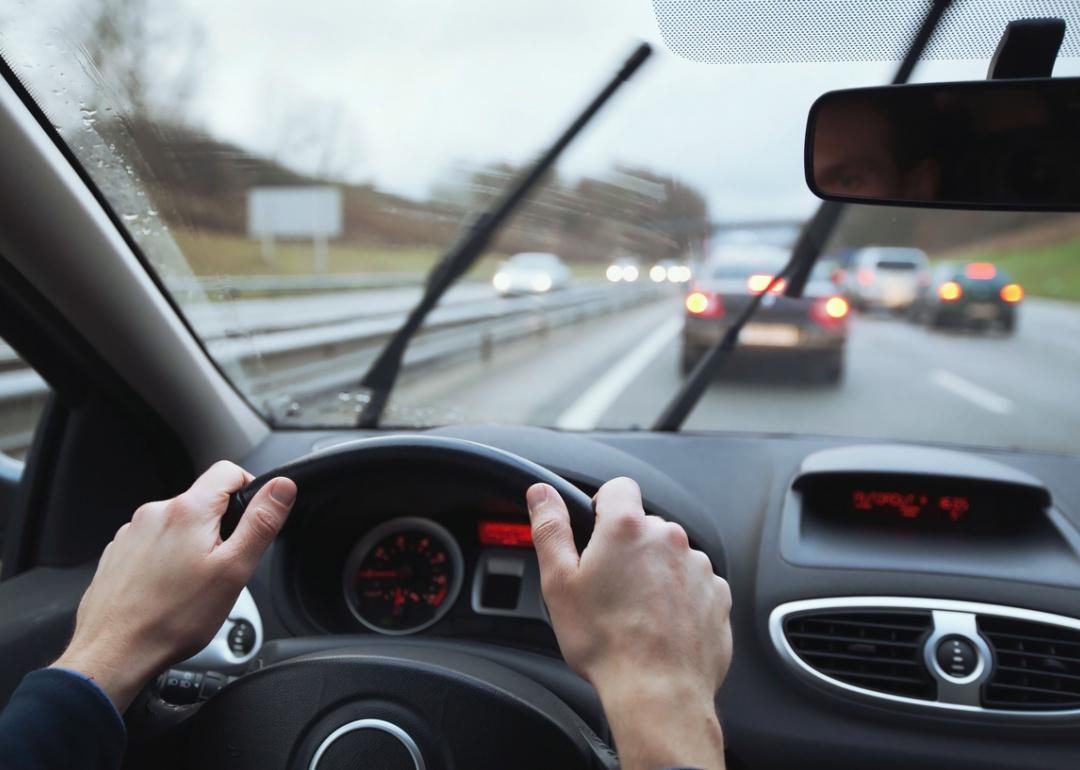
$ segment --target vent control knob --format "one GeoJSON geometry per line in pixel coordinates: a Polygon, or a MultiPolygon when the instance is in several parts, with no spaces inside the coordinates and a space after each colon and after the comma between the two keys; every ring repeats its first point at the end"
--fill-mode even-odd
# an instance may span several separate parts
{"type": "Polygon", "coordinates": [[[979,653],[971,642],[963,636],[955,635],[950,635],[940,639],[935,653],[938,665],[943,673],[953,678],[962,679],[972,674],[978,665],[979,653]]]}

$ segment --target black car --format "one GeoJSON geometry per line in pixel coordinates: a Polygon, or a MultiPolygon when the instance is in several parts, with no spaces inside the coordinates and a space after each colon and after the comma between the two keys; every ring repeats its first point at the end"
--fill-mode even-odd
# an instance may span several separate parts
{"type": "Polygon", "coordinates": [[[931,327],[980,328],[998,327],[1006,333],[1012,333],[1016,326],[1018,309],[1024,295],[1021,285],[1011,280],[1007,274],[989,262],[946,262],[935,266],[928,286],[923,289],[912,310],[914,319],[931,327]]]}
{"type": "MultiPolygon", "coordinates": [[[[821,263],[814,270],[802,298],[783,297],[783,281],[772,287],[753,318],[740,332],[738,355],[745,359],[780,359],[805,366],[809,372],[828,382],[838,382],[842,376],[850,306],[830,277],[834,271],[828,263],[821,263]]],[[[681,370],[687,375],[708,349],[721,339],[728,327],[755,295],[765,291],[773,276],[784,264],[784,252],[772,249],[743,249],[718,253],[700,270],[685,299],[685,318],[682,337],[681,370]]]]}

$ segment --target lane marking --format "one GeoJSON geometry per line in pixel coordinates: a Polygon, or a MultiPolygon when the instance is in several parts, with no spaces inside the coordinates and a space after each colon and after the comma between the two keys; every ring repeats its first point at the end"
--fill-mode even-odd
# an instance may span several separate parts
{"type": "Polygon", "coordinates": [[[941,369],[935,369],[931,374],[930,379],[937,385],[993,413],[1005,415],[1013,412],[1013,402],[1006,398],[990,391],[951,372],[941,369]]]}
{"type": "Polygon", "coordinates": [[[556,427],[568,430],[588,430],[594,428],[602,416],[631,383],[681,330],[684,319],[676,317],[670,319],[657,328],[635,348],[589,387],[555,422],[556,427]]]}

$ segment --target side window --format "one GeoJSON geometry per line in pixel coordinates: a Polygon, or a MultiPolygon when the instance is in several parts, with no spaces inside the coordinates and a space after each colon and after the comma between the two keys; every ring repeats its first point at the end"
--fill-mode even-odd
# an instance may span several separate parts
{"type": "Polygon", "coordinates": [[[42,414],[49,394],[49,386],[18,355],[4,340],[0,338],[0,451],[7,459],[23,461],[32,441],[33,433],[42,414]]]}
{"type": "Polygon", "coordinates": [[[37,373],[24,362],[13,349],[0,338],[0,547],[6,530],[16,489],[23,470],[23,463],[32,441],[34,432],[41,417],[49,394],[49,388],[37,373]]]}

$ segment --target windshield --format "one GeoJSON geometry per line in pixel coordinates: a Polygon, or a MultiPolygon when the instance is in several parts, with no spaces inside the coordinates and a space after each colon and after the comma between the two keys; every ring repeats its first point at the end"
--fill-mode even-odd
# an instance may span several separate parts
{"type": "MultiPolygon", "coordinates": [[[[896,61],[717,63],[693,60],[670,49],[649,0],[418,3],[261,2],[258,9],[210,0],[36,0],[0,8],[0,52],[103,195],[225,375],[266,419],[277,427],[352,426],[361,409],[358,380],[414,303],[435,260],[582,108],[641,39],[653,43],[657,53],[586,129],[472,270],[448,292],[411,345],[382,425],[413,426],[492,421],[583,429],[648,427],[683,382],[691,322],[726,324],[718,312],[691,319],[686,303],[698,280],[728,270],[746,278],[748,265],[715,262],[718,248],[752,246],[784,253],[817,203],[804,183],[803,136],[810,104],[825,90],[888,83],[896,61]],[[551,272],[540,277],[498,273],[506,264],[551,272]]],[[[770,330],[764,314],[743,342],[756,355],[785,360],[785,374],[724,376],[711,384],[685,429],[828,434],[1075,452],[1080,441],[1080,407],[1072,396],[1080,372],[1080,216],[848,206],[813,277],[852,305],[848,315],[770,330]],[[976,297],[971,291],[945,300],[929,273],[943,260],[992,262],[1019,287],[976,297]],[[897,249],[870,266],[859,255],[870,249],[897,249]]],[[[918,63],[914,81],[984,79],[988,58],[937,58],[918,63]]],[[[1080,74],[1077,58],[1061,58],[1055,76],[1080,74]]]]}

